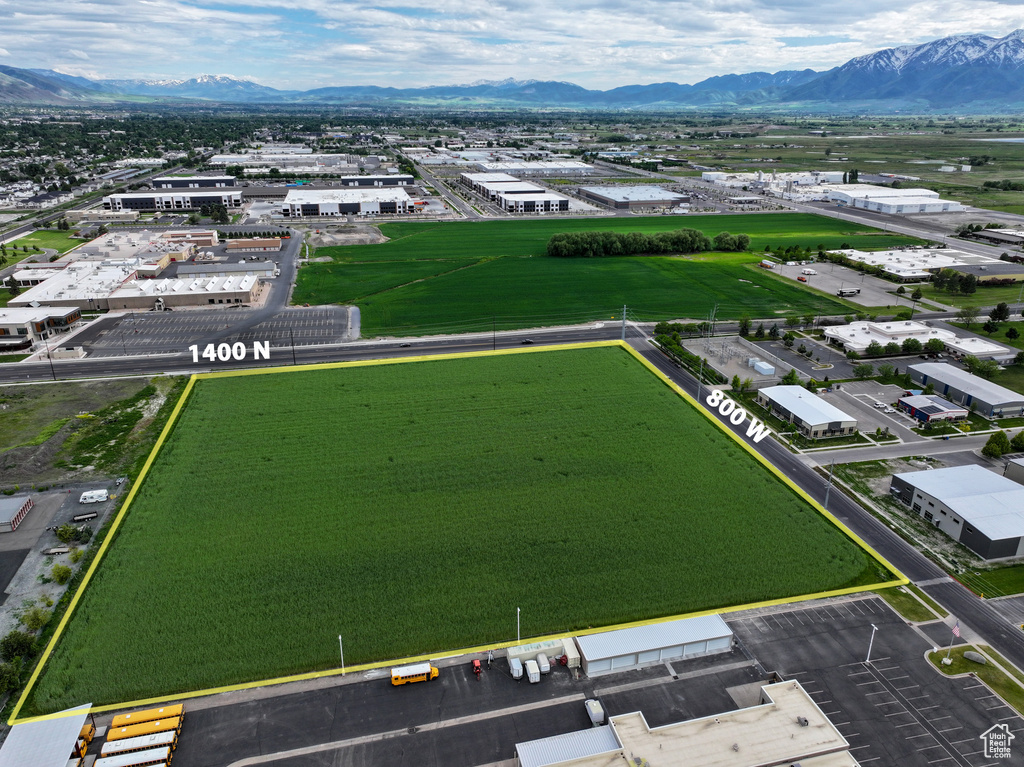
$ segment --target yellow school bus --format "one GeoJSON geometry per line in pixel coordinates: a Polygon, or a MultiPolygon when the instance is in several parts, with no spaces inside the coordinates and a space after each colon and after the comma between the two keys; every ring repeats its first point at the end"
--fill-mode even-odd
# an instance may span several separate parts
{"type": "Polygon", "coordinates": [[[140,723],[109,730],[106,737],[107,741],[121,740],[170,731],[180,733],[182,720],[178,717],[140,723]]]}
{"type": "Polygon", "coordinates": [[[391,681],[393,685],[399,685],[416,682],[429,681],[437,677],[439,673],[438,669],[429,663],[422,663],[401,667],[396,667],[391,669],[391,681]]]}
{"type": "Polygon", "coordinates": [[[111,729],[119,728],[140,723],[158,720],[174,718],[183,718],[184,714],[184,708],[182,704],[169,706],[115,716],[111,724],[111,729]]]}

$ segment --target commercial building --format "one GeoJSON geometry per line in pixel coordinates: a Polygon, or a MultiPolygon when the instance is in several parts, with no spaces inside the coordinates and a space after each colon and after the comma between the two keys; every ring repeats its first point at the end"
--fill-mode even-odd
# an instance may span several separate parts
{"type": "Polygon", "coordinates": [[[283,241],[279,238],[253,238],[249,239],[241,239],[227,240],[226,249],[228,253],[255,252],[276,252],[280,251],[283,241]]]}
{"type": "Polygon", "coordinates": [[[138,278],[138,269],[132,261],[80,261],[70,265],[40,284],[30,288],[9,301],[9,307],[30,307],[34,305],[45,305],[51,307],[77,307],[83,310],[103,311],[109,308],[107,301],[110,295],[124,284],[138,278]]]}
{"type": "Polygon", "coordinates": [[[1024,485],[1024,458],[1016,458],[1008,461],[1005,467],[1003,476],[1021,485],[1024,485]]]}
{"type": "Polygon", "coordinates": [[[893,476],[890,488],[891,494],[926,520],[985,559],[995,559],[1024,556],[1024,486],[977,465],[967,465],[934,470],[902,473],[893,476]]]}
{"type": "Polygon", "coordinates": [[[111,293],[108,299],[108,308],[115,309],[161,310],[183,306],[202,306],[226,304],[246,304],[258,300],[262,283],[258,277],[250,275],[220,275],[211,277],[199,277],[185,276],[180,278],[139,280],[128,282],[111,293]]]}
{"type": "Polygon", "coordinates": [[[242,262],[217,262],[201,260],[180,265],[177,269],[176,277],[181,280],[203,278],[208,279],[231,276],[252,276],[262,278],[271,278],[276,276],[278,265],[273,260],[252,258],[242,262]]]}
{"type": "Polygon", "coordinates": [[[519,176],[551,177],[588,175],[595,172],[594,166],[578,161],[522,161],[509,160],[505,161],[488,161],[475,163],[480,171],[492,173],[507,173],[519,176]]]}
{"type": "Polygon", "coordinates": [[[242,195],[240,190],[236,191],[186,191],[155,190],[148,192],[136,192],[110,195],[103,198],[104,209],[115,211],[128,210],[162,211],[189,211],[198,210],[204,206],[219,204],[229,208],[239,207],[242,203],[242,195]]]}
{"type": "Polygon", "coordinates": [[[539,192],[522,192],[512,191],[507,193],[503,191],[497,195],[496,201],[506,212],[526,214],[530,213],[563,212],[569,210],[569,200],[565,196],[550,192],[543,191],[539,192]]]}
{"type": "Polygon", "coordinates": [[[963,205],[958,202],[941,199],[937,192],[922,188],[896,188],[863,184],[848,184],[831,189],[828,194],[828,199],[839,204],[890,214],[902,214],[952,212],[965,210],[963,205]]]}
{"type": "Polygon", "coordinates": [[[27,496],[20,496],[4,497],[0,496],[0,532],[13,532],[35,504],[32,498],[27,496]]]}
{"type": "Polygon", "coordinates": [[[898,400],[898,407],[909,415],[924,423],[931,423],[943,421],[952,421],[966,419],[969,413],[968,409],[960,407],[937,395],[922,395],[905,396],[898,400]]]}
{"type": "Polygon", "coordinates": [[[719,615],[707,615],[576,637],[576,643],[579,648],[583,670],[589,677],[639,668],[647,665],[728,651],[732,648],[733,632],[719,615]]]}
{"type": "Polygon", "coordinates": [[[957,337],[946,342],[946,349],[959,358],[974,356],[981,360],[994,360],[1002,364],[1011,363],[1015,358],[1019,350],[979,337],[957,337]]]}
{"type": "Polygon", "coordinates": [[[760,689],[759,704],[710,716],[652,728],[641,712],[611,716],[608,724],[562,735],[515,744],[519,767],[601,767],[648,764],[658,767],[763,767],[770,765],[806,765],[810,767],[857,767],[858,763],[850,753],[850,745],[797,680],[765,685],[760,689]]]}
{"type": "Polygon", "coordinates": [[[282,204],[282,215],[289,218],[310,217],[328,217],[353,215],[362,216],[388,214],[404,214],[415,212],[416,206],[404,189],[399,187],[386,189],[371,188],[366,189],[311,190],[293,189],[288,192],[282,204]]]}
{"type": "Polygon", "coordinates": [[[133,210],[114,211],[99,209],[93,209],[91,210],[73,210],[67,211],[64,215],[68,222],[74,224],[82,222],[119,223],[130,223],[136,221],[139,217],[138,212],[133,210]]]}
{"type": "Polygon", "coordinates": [[[961,274],[970,274],[975,276],[980,284],[991,282],[1019,281],[1024,280],[1024,263],[1005,262],[997,261],[998,262],[976,265],[965,265],[950,267],[955,271],[961,274]]]}
{"type": "Polygon", "coordinates": [[[347,187],[385,187],[408,186],[414,185],[415,181],[413,175],[403,174],[390,174],[386,175],[361,175],[343,179],[337,185],[347,187]]]}
{"type": "Polygon", "coordinates": [[[689,196],[669,191],[661,187],[644,185],[636,186],[605,186],[579,187],[578,192],[580,197],[611,208],[626,210],[640,208],[669,208],[689,203],[689,196]]]}
{"type": "Polygon", "coordinates": [[[236,179],[234,176],[167,176],[153,179],[152,186],[156,189],[188,189],[234,187],[236,179]]]}
{"type": "Polygon", "coordinates": [[[27,348],[36,342],[44,340],[59,332],[65,332],[81,319],[81,311],[75,307],[31,306],[20,308],[9,306],[0,309],[0,353],[13,350],[18,347],[27,348]]]}
{"type": "Polygon", "coordinates": [[[757,401],[774,415],[794,425],[803,436],[813,439],[827,437],[851,435],[857,430],[858,423],[856,419],[815,394],[800,386],[792,385],[779,385],[760,389],[757,395],[757,401]]]}
{"type": "Polygon", "coordinates": [[[902,282],[924,282],[943,269],[956,269],[967,266],[993,266],[1003,263],[996,259],[949,249],[925,249],[909,248],[900,250],[878,251],[862,251],[851,249],[831,251],[842,255],[848,260],[879,268],[888,275],[902,282]]]}
{"type": "MultiPolygon", "coordinates": [[[[493,201],[503,186],[513,186],[523,183],[516,177],[507,173],[461,173],[460,178],[460,183],[477,193],[493,201]]],[[[538,185],[530,184],[536,190],[543,190],[538,185]]]]}
{"type": "Polygon", "coordinates": [[[906,340],[915,339],[921,343],[922,347],[930,340],[937,339],[945,343],[956,338],[955,332],[934,328],[915,321],[873,322],[863,321],[840,326],[828,327],[824,329],[824,336],[831,343],[847,351],[853,351],[862,355],[873,342],[883,347],[890,343],[902,344],[906,340]]]}
{"type": "Polygon", "coordinates": [[[981,239],[992,243],[996,245],[1016,247],[1024,246],[1024,231],[1020,230],[1006,229],[983,229],[972,233],[969,236],[975,239],[981,239]]]}
{"type": "Polygon", "coordinates": [[[932,384],[935,392],[955,403],[960,404],[987,417],[1024,415],[1024,396],[992,382],[945,363],[922,363],[908,366],[908,372],[915,383],[922,387],[932,384]]]}

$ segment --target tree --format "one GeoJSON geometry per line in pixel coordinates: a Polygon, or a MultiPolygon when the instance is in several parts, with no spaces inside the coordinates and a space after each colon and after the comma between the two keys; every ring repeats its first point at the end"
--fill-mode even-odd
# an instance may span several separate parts
{"type": "Polygon", "coordinates": [[[763,339],[765,336],[765,328],[763,323],[759,323],[759,324],[755,332],[755,338],[759,339],[763,339]]]}
{"type": "Polygon", "coordinates": [[[945,345],[941,339],[933,338],[927,341],[924,346],[925,351],[932,353],[940,353],[944,351],[945,345]]]}
{"type": "Polygon", "coordinates": [[[779,336],[779,329],[777,324],[773,324],[769,330],[768,334],[771,339],[777,339],[779,336]]]}
{"type": "Polygon", "coordinates": [[[992,434],[987,442],[981,451],[984,456],[991,458],[998,458],[1007,453],[1011,452],[1011,443],[1005,431],[998,431],[992,434]]]}
{"type": "Polygon", "coordinates": [[[906,338],[901,346],[901,350],[905,353],[917,353],[921,351],[922,345],[918,339],[914,338],[906,338]]]}
{"type": "Polygon", "coordinates": [[[969,329],[974,321],[978,318],[979,310],[977,307],[968,307],[964,306],[959,310],[956,316],[957,321],[962,323],[969,329]]]}
{"type": "Polygon", "coordinates": [[[785,323],[786,327],[792,328],[796,327],[800,325],[800,318],[796,316],[790,316],[785,319],[785,323]]]}
{"type": "Polygon", "coordinates": [[[19,619],[22,624],[31,631],[35,632],[40,630],[48,623],[50,616],[50,612],[38,606],[36,606],[29,609],[21,615],[19,619]]]}
{"type": "Polygon", "coordinates": [[[981,360],[972,354],[964,358],[963,363],[969,372],[980,377],[990,380],[1001,372],[1001,368],[995,360],[981,360]]]}
{"type": "Polygon", "coordinates": [[[739,319],[739,334],[744,337],[746,337],[750,334],[751,322],[751,318],[745,315],[739,319]]]}
{"type": "Polygon", "coordinates": [[[900,354],[902,350],[900,344],[894,341],[890,341],[890,342],[886,344],[884,348],[884,352],[889,355],[893,355],[900,354]]]}
{"type": "Polygon", "coordinates": [[[65,585],[70,579],[72,575],[72,569],[66,565],[58,564],[54,564],[51,573],[53,580],[59,585],[65,585]]]}
{"type": "Polygon", "coordinates": [[[896,294],[901,296],[905,295],[906,291],[905,287],[901,285],[897,288],[896,293],[896,294]]]}
{"type": "Polygon", "coordinates": [[[35,644],[35,640],[33,636],[25,632],[15,629],[10,632],[0,640],[0,656],[6,661],[11,661],[18,657],[22,657],[29,656],[33,651],[35,644]]]}
{"type": "Polygon", "coordinates": [[[741,384],[741,380],[738,375],[734,375],[731,381],[731,388],[735,391],[739,391],[741,384]]]}
{"type": "Polygon", "coordinates": [[[870,378],[874,375],[874,368],[871,364],[864,363],[853,366],[853,372],[856,378],[862,380],[870,378]]]}
{"type": "Polygon", "coordinates": [[[1010,318],[1010,311],[1007,302],[1001,302],[989,312],[989,319],[995,323],[1008,321],[1010,318]]]}
{"type": "Polygon", "coordinates": [[[920,300],[924,294],[919,286],[912,292],[911,297],[915,302],[920,300]]]}
{"type": "Polygon", "coordinates": [[[782,377],[781,382],[784,385],[799,385],[799,377],[797,373],[795,368],[791,368],[789,372],[784,376],[782,377]]]}
{"type": "Polygon", "coordinates": [[[882,355],[884,350],[881,344],[876,341],[872,341],[867,347],[865,351],[865,356],[873,357],[882,355]]]}
{"type": "Polygon", "coordinates": [[[966,274],[960,279],[959,291],[966,295],[970,295],[976,293],[978,281],[976,276],[972,274],[966,274]]]}
{"type": "Polygon", "coordinates": [[[75,540],[78,530],[73,524],[64,524],[57,528],[55,532],[57,538],[61,543],[66,545],[75,540]]]}
{"type": "Polygon", "coordinates": [[[1016,340],[1020,335],[1019,331],[1016,328],[1012,327],[1006,330],[1006,338],[1012,340],[1016,340]]]}
{"type": "Polygon", "coordinates": [[[982,327],[983,331],[990,335],[998,331],[999,327],[999,323],[990,319],[984,323],[982,327]]]}
{"type": "Polygon", "coordinates": [[[894,366],[887,364],[881,364],[878,369],[878,374],[880,378],[885,379],[890,379],[894,374],[895,370],[894,366]]]}
{"type": "Polygon", "coordinates": [[[796,336],[791,332],[787,332],[783,337],[784,344],[787,348],[791,348],[794,344],[796,336]]]}
{"type": "Polygon", "coordinates": [[[1024,452],[1024,429],[1014,436],[1010,443],[1014,452],[1024,452]]]}

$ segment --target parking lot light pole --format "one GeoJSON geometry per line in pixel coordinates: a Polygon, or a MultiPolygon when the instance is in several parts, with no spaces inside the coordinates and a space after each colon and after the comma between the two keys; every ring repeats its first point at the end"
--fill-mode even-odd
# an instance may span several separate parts
{"type": "Polygon", "coordinates": [[[830,492],[832,486],[832,482],[833,476],[835,459],[833,459],[830,465],[830,468],[823,507],[827,512],[828,507],[830,492]]]}
{"type": "Polygon", "coordinates": [[[517,607],[517,642],[521,641],[520,640],[520,613],[521,611],[519,607],[517,607]]]}
{"type": "Polygon", "coordinates": [[[343,648],[342,637],[341,635],[338,636],[341,659],[342,673],[345,674],[345,668],[343,648]]]}
{"type": "Polygon", "coordinates": [[[870,663],[874,637],[877,630],[878,630],[876,624],[871,624],[872,630],[871,638],[870,638],[868,651],[867,656],[865,663],[870,663]]]}

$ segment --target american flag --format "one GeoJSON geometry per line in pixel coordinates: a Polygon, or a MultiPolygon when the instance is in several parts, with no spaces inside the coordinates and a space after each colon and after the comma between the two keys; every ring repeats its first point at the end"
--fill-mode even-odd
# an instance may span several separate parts
{"type": "Polygon", "coordinates": [[[952,630],[953,635],[958,638],[960,638],[961,634],[959,626],[959,621],[957,620],[952,630]]]}

